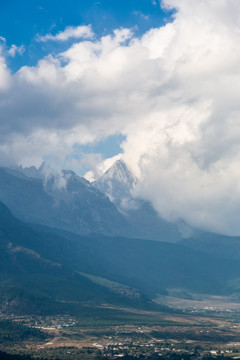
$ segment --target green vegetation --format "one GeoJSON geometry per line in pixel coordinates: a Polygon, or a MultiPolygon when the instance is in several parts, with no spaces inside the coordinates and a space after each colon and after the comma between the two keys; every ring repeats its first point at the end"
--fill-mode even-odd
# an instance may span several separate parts
{"type": "Polygon", "coordinates": [[[82,313],[79,312],[76,318],[76,322],[77,326],[84,328],[92,328],[96,329],[99,328],[103,328],[111,326],[118,326],[127,324],[138,325],[159,325],[163,326],[174,325],[179,325],[176,323],[171,321],[167,321],[163,319],[161,315],[153,314],[152,315],[135,313],[126,311],[122,311],[114,309],[100,308],[82,307],[82,313]]]}
{"type": "Polygon", "coordinates": [[[49,336],[48,336],[44,333],[38,329],[25,326],[19,323],[14,322],[3,319],[0,319],[0,344],[17,343],[21,343],[25,341],[42,341],[46,340],[49,336]]]}
{"type": "MultiPolygon", "coordinates": [[[[167,360],[177,360],[184,359],[193,360],[197,358],[203,360],[220,359],[224,357],[225,360],[238,356],[240,350],[238,344],[240,326],[238,317],[228,319],[228,316],[208,319],[200,316],[180,315],[174,315],[146,312],[133,313],[131,309],[124,311],[117,309],[99,308],[87,306],[82,306],[82,312],[76,317],[66,315],[50,316],[34,316],[16,317],[13,326],[19,326],[32,331],[36,331],[30,326],[37,326],[53,337],[42,339],[37,330],[37,334],[29,334],[25,338],[22,334],[22,341],[17,338],[3,343],[2,350],[8,353],[22,355],[27,354],[35,359],[60,360],[113,360],[120,357],[124,359],[167,360]],[[15,321],[21,322],[29,326],[23,326],[15,321]]],[[[13,324],[7,324],[7,329],[13,324]]]]}
{"type": "MultiPolygon", "coordinates": [[[[21,355],[9,354],[5,352],[1,351],[0,352],[0,360],[32,360],[33,358],[28,355],[21,355]]],[[[44,360],[43,358],[42,360],[44,360]]]]}
{"type": "Polygon", "coordinates": [[[118,283],[118,282],[111,281],[107,279],[92,275],[83,273],[79,273],[84,276],[85,276],[89,279],[94,283],[102,286],[107,288],[115,293],[119,294],[124,295],[130,298],[141,298],[142,296],[142,294],[136,289],[130,287],[126,285],[118,283]]]}

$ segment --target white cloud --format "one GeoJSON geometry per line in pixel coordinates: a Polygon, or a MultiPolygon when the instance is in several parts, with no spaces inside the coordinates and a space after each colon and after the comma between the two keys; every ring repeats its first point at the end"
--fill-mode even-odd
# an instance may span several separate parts
{"type": "Polygon", "coordinates": [[[17,54],[22,55],[25,51],[25,47],[23,45],[19,46],[17,46],[13,44],[8,51],[8,55],[12,56],[10,57],[15,57],[16,55],[17,54]]]}
{"type": "Polygon", "coordinates": [[[91,170],[86,173],[84,177],[89,181],[91,182],[95,181],[98,177],[104,174],[116,161],[121,159],[122,158],[122,154],[119,154],[114,156],[110,158],[104,159],[98,158],[100,154],[89,154],[87,157],[87,159],[96,160],[90,164],[88,162],[89,167],[91,170]],[[98,161],[97,163],[96,161],[97,159],[98,161]]]}
{"type": "Polygon", "coordinates": [[[41,42],[54,41],[66,41],[70,39],[81,39],[79,38],[86,39],[90,39],[93,37],[93,33],[90,25],[88,26],[79,26],[75,27],[71,26],[67,27],[64,31],[59,32],[55,35],[49,34],[47,34],[43,36],[38,35],[37,37],[37,41],[41,42]]]}
{"type": "MultiPolygon", "coordinates": [[[[136,194],[150,200],[161,215],[170,220],[182,219],[195,226],[231,234],[240,234],[240,115],[239,95],[240,91],[240,2],[235,0],[165,0],[165,6],[177,8],[172,22],[162,27],[150,30],[140,38],[135,38],[130,30],[121,29],[98,40],[78,41],[62,54],[46,57],[33,67],[24,67],[11,77],[3,55],[0,61],[0,71],[5,75],[0,77],[0,135],[1,142],[0,157],[6,162],[6,158],[28,165],[32,162],[39,163],[43,155],[51,154],[60,161],[70,154],[75,143],[86,143],[120,132],[127,137],[123,145],[125,161],[140,179],[136,194]]],[[[100,168],[93,163],[93,173],[100,168]]]]}
{"type": "MultiPolygon", "coordinates": [[[[0,44],[0,95],[1,97],[1,92],[2,93],[8,90],[11,83],[11,78],[10,71],[7,67],[6,60],[3,54],[4,54],[4,46],[3,48],[0,44]]],[[[6,96],[2,95],[3,96],[2,99],[0,96],[0,111],[1,109],[1,107],[4,106],[4,98],[6,96]]]]}

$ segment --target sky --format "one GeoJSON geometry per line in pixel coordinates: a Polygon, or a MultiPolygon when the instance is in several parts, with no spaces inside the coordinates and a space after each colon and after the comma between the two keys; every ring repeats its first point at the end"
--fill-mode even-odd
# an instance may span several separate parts
{"type": "MultiPolygon", "coordinates": [[[[82,36],[71,36],[59,41],[55,35],[67,31],[83,27],[90,27],[93,34],[90,38],[95,41],[99,40],[105,36],[112,35],[115,29],[127,28],[132,30],[136,36],[140,36],[153,27],[157,27],[171,20],[172,10],[162,8],[159,1],[151,0],[131,0],[127,2],[121,2],[110,0],[95,1],[91,0],[50,0],[24,0],[20,2],[16,0],[10,1],[2,0],[0,6],[0,43],[5,64],[13,75],[26,66],[31,67],[36,67],[39,61],[49,55],[58,56],[76,43],[86,38],[82,36]]],[[[58,167],[73,166],[70,161],[73,157],[73,161],[79,160],[86,153],[96,153],[104,159],[116,155],[122,151],[120,145],[125,137],[120,133],[101,137],[94,141],[81,146],[81,141],[74,144],[73,149],[65,158],[57,161],[58,167]]],[[[40,153],[38,159],[34,156],[29,159],[20,155],[17,161],[27,165],[44,160],[56,164],[56,156],[48,151],[43,157],[40,153]]],[[[82,175],[88,168],[84,166],[85,160],[74,169],[82,175]]],[[[16,162],[14,153],[11,161],[16,162]]]]}
{"type": "Polygon", "coordinates": [[[24,46],[25,50],[20,57],[9,59],[9,63],[13,72],[25,65],[35,65],[40,58],[49,53],[56,53],[62,51],[71,45],[68,43],[49,43],[39,44],[36,40],[36,36],[43,36],[49,33],[54,34],[61,31],[64,31],[66,27],[70,26],[74,27],[92,25],[95,36],[98,37],[109,34],[115,29],[123,27],[134,28],[135,35],[140,35],[153,27],[157,27],[161,24],[169,20],[171,12],[161,9],[159,1],[151,0],[132,0],[126,1],[102,0],[98,1],[90,0],[83,0],[79,1],[75,0],[13,0],[10,2],[6,0],[1,0],[0,7],[0,20],[1,36],[7,40],[8,45],[14,44],[19,47],[24,46]]]}
{"type": "Polygon", "coordinates": [[[240,16],[240,0],[134,0],[126,2],[111,1],[37,0],[8,1],[2,0],[0,6],[0,165],[8,165],[39,166],[43,160],[58,168],[69,168],[81,175],[88,171],[87,176],[93,178],[117,159],[122,158],[139,180],[133,194],[150,201],[161,217],[171,221],[181,219],[193,226],[212,231],[233,235],[240,235],[240,16]]]}

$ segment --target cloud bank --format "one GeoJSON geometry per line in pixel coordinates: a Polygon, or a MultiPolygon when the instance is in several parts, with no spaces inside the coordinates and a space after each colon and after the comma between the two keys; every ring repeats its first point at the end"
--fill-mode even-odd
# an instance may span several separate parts
{"type": "Polygon", "coordinates": [[[67,51],[54,56],[50,55],[33,67],[24,67],[12,76],[7,67],[3,52],[0,58],[0,160],[7,162],[15,161],[27,164],[40,162],[43,155],[54,154],[60,159],[71,153],[74,144],[84,144],[119,132],[127,137],[123,145],[124,159],[140,181],[135,194],[151,201],[161,216],[169,220],[182,219],[197,227],[229,234],[240,234],[240,58],[240,2],[235,0],[166,0],[161,4],[167,8],[177,9],[171,23],[147,32],[140,38],[135,38],[130,29],[120,29],[98,40],[87,40],[75,42],[67,51]]]}

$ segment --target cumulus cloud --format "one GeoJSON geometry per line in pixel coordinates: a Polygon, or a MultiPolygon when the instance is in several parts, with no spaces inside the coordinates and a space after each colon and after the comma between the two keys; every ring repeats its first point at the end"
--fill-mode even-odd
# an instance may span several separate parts
{"type": "MultiPolygon", "coordinates": [[[[230,234],[240,234],[240,126],[240,105],[239,101],[240,85],[240,2],[236,0],[164,0],[163,5],[167,8],[176,9],[172,21],[164,26],[152,29],[139,38],[135,38],[131,30],[120,29],[97,40],[91,38],[75,42],[68,50],[55,56],[49,55],[33,67],[25,66],[11,76],[3,55],[0,59],[0,160],[9,157],[27,165],[51,153],[63,158],[71,152],[74,144],[95,141],[112,134],[121,132],[127,137],[122,146],[124,150],[123,158],[140,180],[134,194],[151,201],[161,216],[169,220],[181,219],[194,226],[230,234]]],[[[64,40],[69,39],[71,30],[64,35],[60,33],[52,37],[64,40]]]]}
{"type": "Polygon", "coordinates": [[[4,54],[4,49],[0,44],[0,108],[1,110],[1,105],[4,105],[5,91],[7,91],[9,88],[11,84],[11,78],[10,71],[7,67],[6,60],[4,54]]]}
{"type": "Polygon", "coordinates": [[[17,54],[22,55],[25,51],[25,47],[23,45],[19,46],[17,46],[14,44],[13,44],[8,51],[8,55],[12,57],[15,57],[17,54]]]}
{"type": "Polygon", "coordinates": [[[88,163],[89,166],[87,167],[92,170],[90,170],[86,173],[84,177],[89,181],[92,182],[94,181],[104,174],[114,163],[122,158],[122,154],[119,154],[109,158],[103,160],[96,157],[100,155],[98,154],[90,154],[88,155],[87,154],[87,159],[95,160],[95,162],[92,161],[90,164],[88,163]],[[90,158],[89,157],[89,155],[90,155],[90,158]]]}
{"type": "Polygon", "coordinates": [[[70,39],[79,39],[81,38],[86,39],[90,39],[93,37],[93,33],[90,25],[88,26],[79,26],[75,27],[71,26],[67,27],[64,31],[59,32],[55,35],[49,34],[47,34],[43,36],[38,35],[37,37],[37,41],[41,42],[54,41],[59,41],[61,42],[66,41],[70,39]]]}

